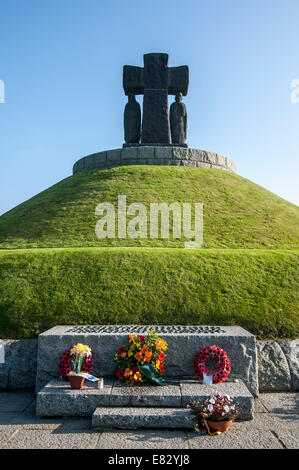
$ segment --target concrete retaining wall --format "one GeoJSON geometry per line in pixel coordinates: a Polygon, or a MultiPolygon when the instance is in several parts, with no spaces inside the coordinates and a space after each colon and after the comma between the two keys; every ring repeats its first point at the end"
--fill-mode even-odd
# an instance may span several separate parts
{"type": "Polygon", "coordinates": [[[197,149],[191,149],[183,147],[151,146],[139,146],[137,147],[128,147],[100,152],[83,157],[74,164],[73,169],[73,174],[93,169],[112,166],[129,165],[167,165],[211,168],[222,169],[236,173],[236,166],[232,160],[219,154],[197,149]]]}
{"type": "MultiPolygon", "coordinates": [[[[299,391],[299,339],[291,341],[284,340],[278,341],[257,341],[259,380],[259,392],[272,391],[299,391]]],[[[5,363],[0,365],[0,389],[34,388],[36,383],[37,357],[37,339],[30,340],[3,340],[5,352],[5,363]]]]}

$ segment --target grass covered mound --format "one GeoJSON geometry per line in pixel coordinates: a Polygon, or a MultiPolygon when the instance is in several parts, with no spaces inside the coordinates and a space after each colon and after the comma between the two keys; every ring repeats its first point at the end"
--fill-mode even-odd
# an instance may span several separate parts
{"type": "Polygon", "coordinates": [[[274,250],[193,250],[158,248],[81,248],[67,249],[0,250],[0,338],[29,338],[57,324],[148,324],[241,325],[259,338],[293,338],[298,334],[299,316],[299,253],[294,251],[274,250]]]}
{"type": "Polygon", "coordinates": [[[128,204],[141,201],[148,208],[151,202],[165,202],[169,204],[175,202],[204,203],[204,248],[269,248],[292,249],[298,248],[299,232],[299,208],[246,179],[223,170],[167,166],[126,166],[111,168],[92,170],[67,178],[16,207],[0,217],[0,248],[71,247],[102,246],[123,246],[184,247],[184,240],[172,239],[98,239],[95,235],[95,225],[100,216],[95,216],[95,207],[101,202],[109,202],[117,205],[117,195],[126,195],[128,204]]]}

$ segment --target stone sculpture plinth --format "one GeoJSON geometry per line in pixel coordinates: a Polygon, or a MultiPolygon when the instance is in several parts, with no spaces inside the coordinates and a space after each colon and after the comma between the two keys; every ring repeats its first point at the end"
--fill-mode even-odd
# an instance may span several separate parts
{"type": "Polygon", "coordinates": [[[236,166],[232,160],[219,154],[197,149],[190,149],[183,146],[169,145],[161,146],[133,144],[127,144],[128,146],[122,148],[104,151],[86,156],[78,160],[73,167],[73,174],[79,173],[83,171],[114,166],[137,165],[155,165],[199,167],[221,169],[236,173],[236,166]]]}

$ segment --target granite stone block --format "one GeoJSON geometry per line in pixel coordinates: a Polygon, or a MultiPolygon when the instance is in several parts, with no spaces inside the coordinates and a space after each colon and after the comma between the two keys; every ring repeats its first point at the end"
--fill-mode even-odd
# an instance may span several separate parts
{"type": "Polygon", "coordinates": [[[94,156],[95,158],[95,154],[91,154],[93,155],[89,155],[86,159],[85,165],[85,169],[92,169],[95,163],[94,156]]]}
{"type": "Polygon", "coordinates": [[[148,160],[149,159],[154,159],[155,157],[155,147],[151,146],[140,146],[138,149],[138,159],[148,160]]]}
{"type": "Polygon", "coordinates": [[[27,388],[35,387],[36,372],[37,368],[37,339],[30,339],[28,340],[4,340],[4,346],[5,362],[0,365],[0,388],[6,389],[27,388]]]}
{"type": "Polygon", "coordinates": [[[188,160],[188,154],[189,150],[188,148],[178,147],[173,147],[173,159],[178,160],[188,160]]]}
{"type": "Polygon", "coordinates": [[[219,384],[211,384],[213,385],[202,384],[195,380],[186,380],[181,383],[182,401],[182,406],[185,407],[193,401],[199,402],[201,403],[213,395],[218,391],[219,393],[229,395],[235,402],[240,404],[241,410],[238,420],[248,420],[253,419],[254,405],[254,398],[241,380],[236,383],[230,382],[226,382],[219,384]]]}
{"type": "Polygon", "coordinates": [[[172,160],[165,158],[164,159],[160,159],[160,164],[165,166],[169,166],[173,164],[172,160]]]}
{"type": "Polygon", "coordinates": [[[227,327],[169,326],[116,326],[102,326],[98,325],[88,326],[57,326],[39,335],[38,342],[37,392],[52,379],[58,376],[57,366],[60,355],[68,348],[79,342],[87,344],[92,348],[94,364],[93,374],[97,376],[115,376],[116,369],[113,356],[120,346],[128,342],[128,334],[135,333],[144,334],[153,327],[157,332],[168,344],[166,363],[167,376],[172,377],[194,377],[193,362],[196,352],[204,346],[211,346],[215,344],[226,350],[231,361],[232,367],[231,374],[236,376],[244,382],[254,396],[258,396],[258,379],[256,345],[255,337],[241,327],[227,327]]]}
{"type": "Polygon", "coordinates": [[[287,361],[290,372],[291,378],[291,386],[292,390],[299,390],[299,339],[288,341],[287,340],[277,341],[282,350],[284,354],[287,361]]]}
{"type": "Polygon", "coordinates": [[[121,150],[121,160],[128,161],[134,160],[136,161],[138,157],[138,148],[136,147],[126,147],[122,149],[121,150]]]}
{"type": "Polygon", "coordinates": [[[126,408],[97,408],[92,417],[92,427],[96,429],[108,428],[132,429],[139,428],[160,429],[164,428],[169,429],[194,429],[194,423],[190,412],[188,409],[178,408],[161,408],[157,413],[157,409],[153,408],[126,408]]]}
{"type": "Polygon", "coordinates": [[[211,168],[211,164],[209,163],[204,162],[200,161],[197,161],[196,164],[197,167],[200,168],[211,168]]]}
{"type": "Polygon", "coordinates": [[[73,174],[75,174],[84,170],[84,158],[82,158],[76,162],[73,167],[73,174]]]}
{"type": "Polygon", "coordinates": [[[107,161],[107,152],[105,151],[103,152],[101,152],[94,154],[94,163],[95,165],[100,164],[107,161]]]}
{"type": "Polygon", "coordinates": [[[147,407],[145,406],[154,407],[181,407],[181,392],[179,382],[175,385],[169,384],[166,386],[142,386],[136,387],[126,386],[122,384],[114,384],[113,388],[110,395],[110,406],[116,406],[147,407]]]}
{"type": "Polygon", "coordinates": [[[122,166],[135,165],[139,164],[140,166],[141,162],[138,160],[121,160],[121,161],[117,163],[115,162],[114,166],[122,166]]]}
{"type": "Polygon", "coordinates": [[[201,150],[197,149],[189,149],[189,153],[188,154],[189,160],[193,160],[198,161],[196,160],[201,160],[203,159],[202,154],[203,152],[201,150]]]}
{"type": "Polygon", "coordinates": [[[155,158],[158,159],[167,159],[172,160],[173,158],[173,148],[171,147],[164,146],[158,147],[154,147],[155,151],[155,158]]]}
{"type": "Polygon", "coordinates": [[[280,345],[275,341],[258,341],[257,346],[258,350],[259,378],[259,387],[261,391],[284,391],[291,390],[291,376],[288,363],[284,353],[280,345]]]}
{"type": "Polygon", "coordinates": [[[121,159],[121,153],[122,149],[115,149],[107,151],[107,165],[110,162],[120,161],[121,159]]]}
{"type": "Polygon", "coordinates": [[[113,382],[107,379],[104,382],[104,390],[99,390],[95,384],[89,385],[86,380],[83,388],[79,390],[75,390],[71,388],[69,383],[58,379],[53,379],[37,394],[36,413],[39,416],[83,416],[91,416],[95,409],[99,406],[109,406],[109,398],[112,388],[112,384],[113,382]]]}

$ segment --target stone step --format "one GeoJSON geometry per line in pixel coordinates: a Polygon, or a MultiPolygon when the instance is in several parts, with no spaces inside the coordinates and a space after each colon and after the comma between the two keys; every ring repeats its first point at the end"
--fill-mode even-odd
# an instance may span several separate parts
{"type": "Polygon", "coordinates": [[[103,390],[99,389],[86,381],[81,390],[72,390],[69,383],[54,378],[37,394],[37,415],[42,416],[91,416],[97,408],[126,408],[130,410],[137,408],[153,408],[158,415],[162,409],[185,409],[191,401],[202,401],[210,397],[218,391],[223,394],[228,394],[241,405],[240,420],[248,420],[253,418],[254,401],[253,397],[241,380],[237,382],[226,382],[221,384],[203,385],[197,380],[190,379],[186,380],[167,380],[168,385],[164,387],[150,386],[133,387],[124,385],[113,379],[105,379],[103,390]]]}
{"type": "Polygon", "coordinates": [[[193,417],[189,409],[183,408],[137,408],[121,407],[117,408],[105,407],[98,407],[92,415],[92,427],[95,429],[111,429],[115,428],[122,429],[135,429],[139,428],[158,429],[194,429],[194,424],[193,417]]]}

